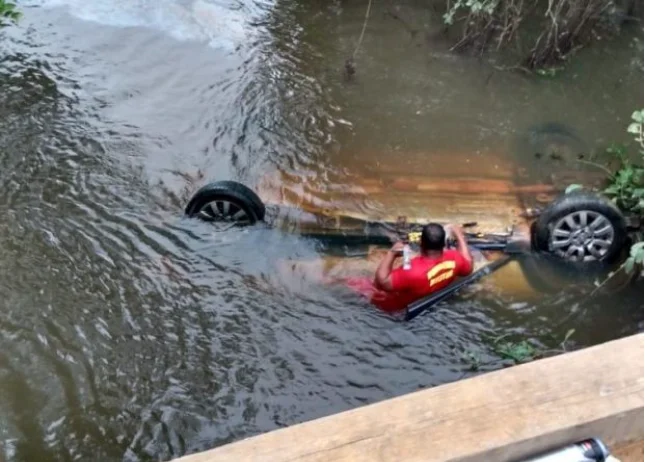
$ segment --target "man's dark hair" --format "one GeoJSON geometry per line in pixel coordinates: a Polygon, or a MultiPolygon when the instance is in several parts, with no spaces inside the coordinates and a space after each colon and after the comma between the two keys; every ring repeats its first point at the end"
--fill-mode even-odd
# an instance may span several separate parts
{"type": "Polygon", "coordinates": [[[424,250],[443,250],[444,246],[445,246],[446,234],[443,226],[439,224],[435,223],[429,223],[423,227],[421,235],[421,248],[424,250]]]}

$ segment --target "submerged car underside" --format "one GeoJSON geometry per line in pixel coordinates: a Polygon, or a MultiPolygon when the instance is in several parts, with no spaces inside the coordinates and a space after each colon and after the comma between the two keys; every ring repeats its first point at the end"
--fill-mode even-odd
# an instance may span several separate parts
{"type": "MultiPolygon", "coordinates": [[[[627,236],[626,220],[614,204],[592,192],[578,190],[558,197],[536,216],[525,216],[522,221],[497,232],[484,232],[478,229],[478,222],[462,223],[469,246],[489,256],[489,263],[479,268],[470,276],[437,293],[420,300],[407,307],[405,318],[412,319],[461,287],[495,271],[517,258],[524,273],[536,260],[528,256],[541,255],[542,264],[567,268],[578,273],[582,270],[596,270],[617,260],[621,253],[627,236]]],[[[388,246],[396,240],[404,240],[414,245],[419,241],[421,226],[432,219],[397,217],[397,221],[375,220],[355,214],[344,214],[327,210],[307,211],[283,204],[264,204],[257,194],[243,184],[231,181],[221,181],[208,184],[195,193],[185,210],[187,215],[211,223],[216,230],[253,226],[261,223],[299,234],[319,242],[328,253],[350,257],[362,256],[361,248],[372,246],[388,246]]],[[[531,285],[545,287],[539,276],[538,282],[531,285]]]]}
{"type": "Polygon", "coordinates": [[[564,194],[567,184],[578,183],[598,186],[605,179],[601,174],[580,168],[576,162],[585,148],[582,142],[559,124],[547,124],[530,131],[521,144],[531,154],[517,157],[532,160],[521,165],[513,165],[503,156],[451,153],[452,164],[432,163],[433,153],[423,153],[432,166],[430,175],[411,174],[393,158],[391,163],[374,168],[371,174],[347,174],[336,180],[332,177],[307,178],[281,171],[264,175],[256,184],[257,193],[243,184],[233,181],[215,181],[200,188],[190,199],[185,209],[186,215],[209,222],[217,230],[261,224],[316,240],[325,254],[343,258],[366,255],[366,248],[390,246],[393,241],[403,239],[414,245],[418,240],[420,228],[427,222],[456,223],[464,228],[469,246],[480,251],[489,260],[476,278],[503,266],[504,255],[519,261],[523,273],[533,273],[530,284],[543,290],[546,285],[535,262],[549,267],[546,273],[562,274],[566,271],[575,275],[607,268],[620,261],[628,236],[626,219],[614,204],[599,194],[580,189],[564,194]]]}

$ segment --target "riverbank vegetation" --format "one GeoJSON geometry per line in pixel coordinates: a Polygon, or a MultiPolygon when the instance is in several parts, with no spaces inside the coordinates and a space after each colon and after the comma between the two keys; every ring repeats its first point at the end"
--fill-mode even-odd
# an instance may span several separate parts
{"type": "Polygon", "coordinates": [[[442,19],[449,28],[460,28],[459,38],[452,48],[456,51],[469,51],[482,54],[485,50],[492,48],[497,50],[512,44],[520,55],[519,67],[529,70],[553,68],[569,57],[571,53],[603,35],[618,32],[625,23],[643,22],[643,2],[636,0],[447,0],[447,7],[442,19]]]}
{"type": "MultiPolygon", "coordinates": [[[[629,160],[628,151],[628,147],[624,145],[617,145],[609,148],[609,152],[619,161],[619,165],[615,173],[610,176],[610,184],[604,191],[620,208],[629,213],[636,213],[642,216],[644,205],[644,196],[643,179],[644,173],[642,165],[637,165],[629,160]]],[[[643,158],[644,145],[643,136],[643,110],[635,111],[632,115],[632,121],[626,130],[633,135],[635,140],[638,144],[640,153],[640,158],[643,158]]]]}
{"type": "Polygon", "coordinates": [[[642,110],[632,113],[632,121],[627,128],[628,132],[634,135],[635,140],[639,147],[641,165],[629,161],[626,146],[621,146],[613,149],[615,155],[618,159],[620,164],[615,173],[609,177],[609,186],[603,191],[627,214],[634,215],[641,226],[640,239],[633,243],[630,251],[630,255],[624,264],[625,271],[631,272],[637,268],[642,272],[644,253],[642,226],[644,215],[644,170],[642,162],[645,154],[644,129],[644,111],[642,110]]]}
{"type": "MultiPolygon", "coordinates": [[[[602,192],[607,196],[619,207],[632,223],[637,223],[639,231],[631,234],[632,242],[629,256],[622,266],[628,273],[638,269],[642,273],[644,258],[643,229],[644,209],[644,186],[645,182],[643,161],[645,153],[644,132],[644,110],[634,111],[631,117],[631,122],[627,128],[627,132],[634,135],[634,139],[638,146],[640,163],[630,160],[629,149],[628,145],[614,144],[607,148],[607,153],[616,165],[613,171],[600,164],[595,164],[608,172],[607,186],[602,192]]],[[[568,187],[566,193],[583,187],[577,183],[568,187]]],[[[612,277],[613,273],[608,277],[612,277]]]]}

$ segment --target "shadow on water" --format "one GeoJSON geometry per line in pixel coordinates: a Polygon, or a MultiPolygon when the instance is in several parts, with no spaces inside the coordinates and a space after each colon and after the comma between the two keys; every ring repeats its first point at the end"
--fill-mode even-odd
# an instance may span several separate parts
{"type": "MultiPolygon", "coordinates": [[[[490,339],[508,333],[545,347],[556,347],[570,328],[577,329],[570,341],[578,348],[642,330],[642,283],[617,294],[600,291],[587,299],[588,287],[577,283],[543,293],[531,286],[515,265],[477,283],[410,324],[388,319],[348,292],[324,286],[290,269],[293,261],[325,261],[320,245],[297,235],[263,227],[215,234],[207,224],[181,217],[186,196],[209,179],[237,179],[252,184],[268,171],[299,175],[301,185],[344,184],[349,178],[398,172],[430,175],[434,158],[438,169],[463,168],[451,153],[482,147],[471,159],[481,163],[512,157],[507,151],[497,154],[517,130],[561,111],[546,104],[563,98],[569,117],[598,113],[580,136],[595,143],[594,130],[612,138],[624,124],[594,108],[606,103],[583,100],[574,80],[539,86],[502,74],[487,93],[479,90],[473,62],[409,44],[410,33],[391,28],[391,18],[379,14],[366,38],[356,84],[346,85],[337,73],[362,21],[362,6],[292,2],[148,2],[37,0],[25,2],[25,18],[19,27],[3,30],[0,45],[0,206],[4,219],[0,221],[0,428],[3,460],[165,460],[266,431],[461,378],[469,367],[459,359],[467,351],[478,350],[494,370],[504,363],[490,346],[490,339]]],[[[617,94],[618,107],[633,103],[631,87],[617,94]]],[[[600,89],[609,75],[584,83],[600,89]]]]}

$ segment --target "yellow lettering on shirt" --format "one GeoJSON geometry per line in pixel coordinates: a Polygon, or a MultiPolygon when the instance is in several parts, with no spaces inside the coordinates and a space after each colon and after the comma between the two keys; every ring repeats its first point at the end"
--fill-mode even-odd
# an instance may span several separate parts
{"type": "Polygon", "coordinates": [[[453,277],[456,265],[455,261],[449,260],[451,261],[445,261],[436,265],[428,271],[427,276],[430,287],[438,283],[446,280],[453,277]]]}
{"type": "Polygon", "coordinates": [[[453,260],[449,260],[440,263],[436,265],[429,270],[427,274],[428,280],[432,279],[440,273],[447,270],[454,270],[456,266],[456,262],[453,260]]]}
{"type": "Polygon", "coordinates": [[[450,270],[430,280],[430,286],[432,286],[436,284],[452,277],[454,273],[454,271],[450,270]]]}

